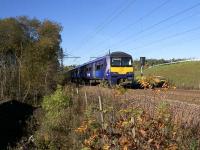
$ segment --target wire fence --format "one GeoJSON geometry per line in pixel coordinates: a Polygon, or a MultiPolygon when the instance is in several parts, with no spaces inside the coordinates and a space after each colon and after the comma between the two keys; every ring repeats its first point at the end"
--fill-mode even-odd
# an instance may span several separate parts
{"type": "Polygon", "coordinates": [[[160,66],[168,65],[182,63],[187,62],[191,62],[200,61],[200,58],[196,58],[194,59],[190,59],[178,61],[173,62],[173,61],[166,63],[159,64],[151,66],[148,68],[146,69],[148,69],[160,66]]]}

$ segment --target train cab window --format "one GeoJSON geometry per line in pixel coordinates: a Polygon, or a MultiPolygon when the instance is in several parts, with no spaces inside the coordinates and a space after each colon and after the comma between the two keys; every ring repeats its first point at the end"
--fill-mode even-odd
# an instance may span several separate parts
{"type": "Polygon", "coordinates": [[[123,67],[131,67],[132,65],[132,58],[122,58],[122,62],[121,62],[123,67]]]}
{"type": "Polygon", "coordinates": [[[129,57],[125,58],[112,58],[111,61],[111,66],[114,67],[131,67],[132,65],[132,58],[127,58],[129,57]]]}
{"type": "Polygon", "coordinates": [[[116,67],[122,66],[121,65],[121,58],[112,58],[111,61],[111,66],[116,67]]]}

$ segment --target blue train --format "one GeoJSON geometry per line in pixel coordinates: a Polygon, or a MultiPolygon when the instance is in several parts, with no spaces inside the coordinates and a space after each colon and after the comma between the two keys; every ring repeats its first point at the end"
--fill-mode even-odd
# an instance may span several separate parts
{"type": "Polygon", "coordinates": [[[115,84],[119,84],[127,82],[132,82],[134,77],[133,61],[132,56],[126,53],[122,52],[113,52],[104,56],[78,66],[73,69],[68,71],[67,73],[67,77],[71,82],[82,83],[99,83],[103,81],[105,81],[112,85],[115,84]]]}

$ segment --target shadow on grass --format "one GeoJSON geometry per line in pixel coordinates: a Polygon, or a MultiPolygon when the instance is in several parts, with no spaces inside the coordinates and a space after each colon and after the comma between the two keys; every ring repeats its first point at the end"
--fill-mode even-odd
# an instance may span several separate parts
{"type": "Polygon", "coordinates": [[[0,149],[7,149],[5,148],[9,145],[14,147],[15,143],[19,141],[21,137],[25,135],[26,133],[26,120],[32,115],[35,108],[27,104],[22,103],[14,100],[10,101],[0,104],[0,149]]]}
{"type": "Polygon", "coordinates": [[[139,83],[135,81],[132,83],[123,85],[124,88],[131,89],[143,89],[139,83]]]}

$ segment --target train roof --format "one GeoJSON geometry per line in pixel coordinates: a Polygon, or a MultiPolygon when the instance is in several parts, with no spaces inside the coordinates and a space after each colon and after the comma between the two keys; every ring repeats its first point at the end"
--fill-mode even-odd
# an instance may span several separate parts
{"type": "Polygon", "coordinates": [[[133,57],[131,55],[124,52],[113,52],[109,55],[112,57],[133,57]]]}
{"type": "Polygon", "coordinates": [[[133,57],[131,55],[124,52],[118,51],[117,52],[113,52],[109,54],[107,54],[101,57],[99,57],[95,59],[85,63],[81,65],[79,65],[74,68],[70,70],[69,71],[73,70],[77,68],[79,68],[86,65],[90,64],[99,60],[103,59],[108,56],[113,57],[133,57]]]}

